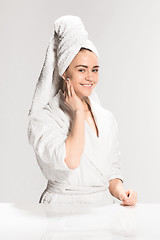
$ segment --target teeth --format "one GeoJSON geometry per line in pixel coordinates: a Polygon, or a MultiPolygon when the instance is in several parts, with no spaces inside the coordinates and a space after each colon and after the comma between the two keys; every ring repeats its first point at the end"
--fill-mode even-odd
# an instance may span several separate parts
{"type": "Polygon", "coordinates": [[[81,84],[81,85],[86,86],[92,86],[92,84],[90,85],[85,85],[81,84]]]}

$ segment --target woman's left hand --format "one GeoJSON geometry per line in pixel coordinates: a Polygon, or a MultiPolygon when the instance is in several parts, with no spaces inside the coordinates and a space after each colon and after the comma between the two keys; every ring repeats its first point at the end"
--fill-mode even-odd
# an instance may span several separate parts
{"type": "Polygon", "coordinates": [[[119,198],[122,202],[124,204],[122,205],[134,206],[137,202],[137,193],[132,189],[130,189],[126,191],[120,193],[119,198]]]}

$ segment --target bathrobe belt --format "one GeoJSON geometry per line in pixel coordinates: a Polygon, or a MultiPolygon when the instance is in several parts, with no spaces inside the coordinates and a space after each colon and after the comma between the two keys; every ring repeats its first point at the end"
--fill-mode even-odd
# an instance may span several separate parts
{"type": "Polygon", "coordinates": [[[76,186],[62,183],[56,182],[58,181],[53,181],[49,180],[47,184],[46,192],[47,191],[51,193],[54,192],[61,194],[88,194],[97,192],[106,191],[108,187],[108,184],[101,186],[76,186]]]}

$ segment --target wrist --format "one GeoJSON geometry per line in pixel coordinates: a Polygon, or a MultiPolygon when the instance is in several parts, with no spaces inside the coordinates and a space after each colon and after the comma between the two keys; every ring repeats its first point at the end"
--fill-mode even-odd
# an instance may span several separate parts
{"type": "Polygon", "coordinates": [[[123,196],[125,192],[125,189],[124,189],[122,181],[120,179],[114,178],[116,179],[112,179],[110,182],[110,184],[109,189],[111,194],[115,197],[120,200],[121,196],[123,196]]]}
{"type": "Polygon", "coordinates": [[[78,109],[74,111],[74,115],[76,115],[84,117],[84,110],[80,109],[78,109]]]}
{"type": "Polygon", "coordinates": [[[84,109],[83,108],[79,108],[75,110],[75,113],[78,112],[84,113],[84,109]]]}

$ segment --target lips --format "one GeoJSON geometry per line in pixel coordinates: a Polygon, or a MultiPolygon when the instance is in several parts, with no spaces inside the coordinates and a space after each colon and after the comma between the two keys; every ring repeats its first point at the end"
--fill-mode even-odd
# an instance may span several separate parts
{"type": "Polygon", "coordinates": [[[83,86],[84,89],[92,89],[93,84],[81,84],[79,85],[83,86]]]}
{"type": "Polygon", "coordinates": [[[92,83],[90,84],[81,84],[79,85],[86,86],[92,86],[94,84],[92,83]]]}

